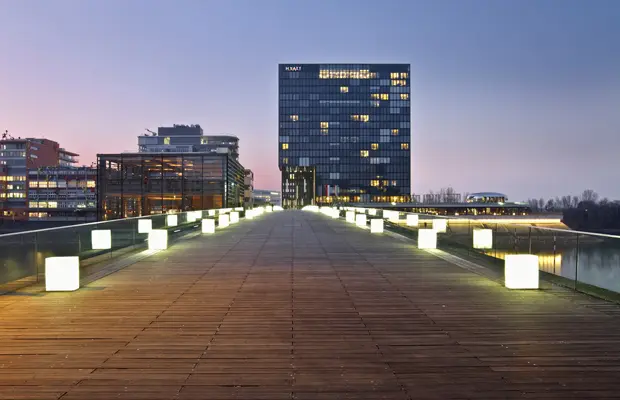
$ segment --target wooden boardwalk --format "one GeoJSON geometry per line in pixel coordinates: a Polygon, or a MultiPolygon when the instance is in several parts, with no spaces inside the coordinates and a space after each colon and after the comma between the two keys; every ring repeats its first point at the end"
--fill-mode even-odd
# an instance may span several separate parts
{"type": "Polygon", "coordinates": [[[72,293],[25,294],[0,297],[0,399],[212,399],[310,399],[553,399],[620,398],[620,316],[616,306],[566,291],[509,291],[494,282],[388,236],[378,236],[321,215],[298,212],[281,212],[242,222],[212,236],[187,240],[72,293]]]}

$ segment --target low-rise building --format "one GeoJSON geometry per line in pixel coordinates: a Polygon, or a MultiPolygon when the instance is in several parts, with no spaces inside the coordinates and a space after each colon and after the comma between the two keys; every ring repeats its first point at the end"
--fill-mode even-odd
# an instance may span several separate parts
{"type": "Polygon", "coordinates": [[[172,152],[178,153],[193,152],[223,154],[229,154],[236,160],[238,160],[239,154],[239,140],[236,136],[230,135],[205,135],[200,125],[175,125],[171,127],[159,127],[157,132],[149,131],[149,134],[138,136],[138,142],[139,152],[153,153],[172,152]]]}
{"type": "Polygon", "coordinates": [[[244,207],[249,208],[253,207],[253,190],[254,174],[250,169],[246,169],[244,175],[244,207]]]}
{"type": "Polygon", "coordinates": [[[281,192],[278,191],[254,189],[253,194],[253,202],[255,206],[258,206],[267,204],[281,206],[282,203],[281,198],[281,192]]]}

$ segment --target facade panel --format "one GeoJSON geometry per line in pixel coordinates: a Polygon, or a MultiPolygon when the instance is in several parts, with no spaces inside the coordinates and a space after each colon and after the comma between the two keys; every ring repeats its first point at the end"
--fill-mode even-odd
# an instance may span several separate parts
{"type": "Polygon", "coordinates": [[[279,64],[279,167],[282,172],[282,184],[283,206],[298,206],[307,204],[309,194],[315,204],[354,202],[405,202],[410,200],[410,64],[279,64]],[[304,199],[295,198],[308,183],[299,181],[309,178],[310,174],[294,176],[295,184],[291,184],[291,173],[299,171],[301,167],[314,170],[313,190],[303,190],[304,199]]]}

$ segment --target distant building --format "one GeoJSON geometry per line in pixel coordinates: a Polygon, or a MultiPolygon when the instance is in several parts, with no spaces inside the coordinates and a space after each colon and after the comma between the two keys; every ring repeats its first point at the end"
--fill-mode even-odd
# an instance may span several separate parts
{"type": "Polygon", "coordinates": [[[30,221],[77,221],[82,222],[95,221],[97,216],[96,211],[96,190],[97,170],[89,167],[60,167],[40,168],[36,170],[28,170],[28,209],[30,221]]]}
{"type": "Polygon", "coordinates": [[[281,194],[279,191],[265,190],[254,189],[253,194],[253,200],[254,206],[258,206],[268,204],[281,206],[282,203],[281,198],[281,194]]]}
{"type": "MultiPolygon", "coordinates": [[[[78,154],[66,150],[60,147],[58,143],[52,140],[37,138],[5,138],[0,141],[0,220],[21,221],[27,221],[31,219],[39,219],[40,213],[38,206],[31,210],[30,203],[30,195],[34,196],[38,195],[30,190],[31,186],[30,180],[32,171],[40,171],[45,168],[53,177],[59,174],[54,174],[53,170],[71,169],[77,162],[78,154]]],[[[50,196],[61,194],[63,188],[56,187],[54,195],[50,192],[50,196]]],[[[53,201],[51,205],[57,205],[53,201]]]]}
{"type": "Polygon", "coordinates": [[[244,177],[245,169],[231,153],[175,152],[152,153],[140,152],[138,153],[98,154],[98,219],[103,220],[124,218],[176,211],[183,211],[242,206],[244,199],[244,177]]]}
{"type": "Polygon", "coordinates": [[[409,202],[411,193],[410,140],[410,64],[279,64],[279,168],[282,174],[283,207],[302,207],[307,204],[409,202]]]}
{"type": "Polygon", "coordinates": [[[234,159],[238,160],[239,154],[239,140],[236,136],[228,135],[205,135],[200,125],[174,125],[171,127],[159,127],[157,133],[150,131],[150,134],[142,135],[138,136],[138,142],[139,152],[153,153],[172,152],[178,153],[189,152],[193,152],[223,154],[230,154],[234,159]]]}
{"type": "Polygon", "coordinates": [[[248,208],[253,206],[253,188],[254,176],[253,172],[249,169],[245,169],[244,176],[244,207],[248,208]]]}

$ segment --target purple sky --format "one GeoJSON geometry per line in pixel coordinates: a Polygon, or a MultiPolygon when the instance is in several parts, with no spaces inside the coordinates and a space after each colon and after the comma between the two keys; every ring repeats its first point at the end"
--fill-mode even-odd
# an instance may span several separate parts
{"type": "Polygon", "coordinates": [[[137,135],[162,125],[199,123],[208,134],[227,133],[241,137],[241,163],[255,171],[256,188],[278,189],[281,181],[277,167],[277,63],[404,62],[412,64],[412,182],[414,194],[451,185],[458,191],[500,191],[513,200],[578,193],[589,187],[610,198],[620,199],[620,1],[609,0],[505,1],[321,0],[300,2],[268,0],[227,1],[87,0],[5,0],[0,3],[0,130],[8,129],[14,136],[41,136],[59,141],[64,147],[82,154],[81,161],[90,165],[98,152],[137,151],[137,135]]]}

